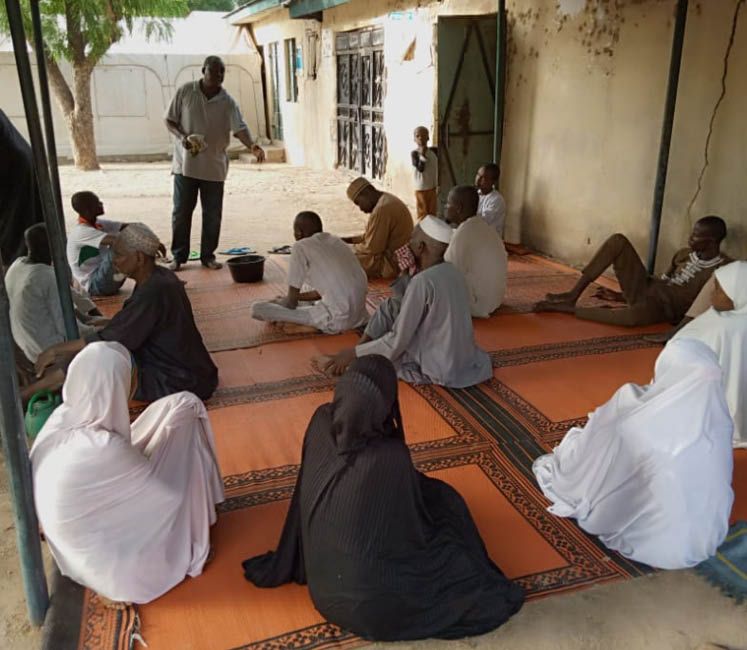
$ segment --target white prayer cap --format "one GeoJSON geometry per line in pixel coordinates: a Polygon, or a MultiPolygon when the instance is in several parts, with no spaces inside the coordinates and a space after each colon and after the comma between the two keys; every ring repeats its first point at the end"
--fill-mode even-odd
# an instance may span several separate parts
{"type": "Polygon", "coordinates": [[[121,231],[118,237],[122,240],[129,250],[140,252],[152,257],[156,257],[160,245],[160,241],[153,231],[146,225],[142,223],[130,223],[121,231]]]}
{"type": "Polygon", "coordinates": [[[444,221],[432,215],[427,215],[418,224],[424,234],[437,241],[448,244],[450,241],[454,231],[452,227],[444,221]]]}

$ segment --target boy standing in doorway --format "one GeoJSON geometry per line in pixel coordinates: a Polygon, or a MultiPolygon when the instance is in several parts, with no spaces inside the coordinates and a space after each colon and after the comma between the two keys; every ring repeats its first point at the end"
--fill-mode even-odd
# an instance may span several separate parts
{"type": "Polygon", "coordinates": [[[427,215],[437,216],[437,198],[438,160],[433,150],[428,147],[429,135],[428,128],[419,125],[414,131],[414,138],[417,148],[411,152],[412,163],[414,170],[416,203],[418,220],[422,220],[427,215]]]}

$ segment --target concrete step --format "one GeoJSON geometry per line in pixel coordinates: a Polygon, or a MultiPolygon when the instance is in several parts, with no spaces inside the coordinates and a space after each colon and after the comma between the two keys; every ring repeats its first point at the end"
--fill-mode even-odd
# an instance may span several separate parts
{"type": "MultiPolygon", "coordinates": [[[[267,162],[278,163],[282,163],[286,161],[284,145],[276,143],[271,145],[261,145],[265,152],[267,162]]],[[[256,162],[255,156],[245,150],[244,152],[239,154],[239,160],[243,162],[250,163],[256,162]]]]}

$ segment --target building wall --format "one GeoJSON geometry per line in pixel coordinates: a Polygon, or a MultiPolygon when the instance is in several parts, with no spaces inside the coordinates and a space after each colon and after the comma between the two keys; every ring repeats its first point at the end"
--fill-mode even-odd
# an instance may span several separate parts
{"type": "MultiPolygon", "coordinates": [[[[506,237],[576,265],[584,263],[609,234],[620,231],[628,235],[645,258],[668,71],[675,0],[508,0],[509,46],[501,188],[508,205],[506,237]]],[[[731,228],[726,250],[734,256],[747,257],[747,121],[743,120],[747,99],[747,8],[741,12],[730,54],[725,94],[714,118],[706,166],[704,155],[709,125],[720,94],[725,57],[738,0],[690,3],[657,266],[665,266],[674,251],[685,243],[692,223],[704,214],[721,214],[731,228]]],[[[412,203],[412,174],[409,160],[413,127],[423,123],[435,134],[437,45],[435,25],[439,16],[495,13],[496,1],[357,0],[325,11],[323,23],[288,20],[284,9],[254,27],[259,38],[283,39],[312,27],[321,31],[321,57],[317,79],[299,82],[299,104],[283,108],[289,161],[321,168],[333,167],[336,161],[334,33],[375,24],[385,25],[387,170],[382,185],[412,203]]]]}
{"type": "MultiPolygon", "coordinates": [[[[172,141],[163,121],[163,115],[176,90],[181,84],[200,77],[204,54],[137,55],[117,54],[104,57],[94,71],[91,86],[97,151],[100,156],[165,156],[171,153],[172,141]]],[[[227,68],[225,86],[240,105],[245,120],[253,133],[264,132],[264,112],[262,98],[259,55],[254,53],[224,55],[227,68]]],[[[2,92],[2,107],[22,134],[28,137],[24,110],[13,53],[0,51],[0,88],[2,92]]],[[[72,155],[64,119],[53,94],[52,99],[53,116],[58,154],[64,158],[72,155]]],[[[64,63],[62,70],[70,84],[71,75],[70,66],[64,63]]],[[[239,140],[233,140],[236,149],[244,149],[239,140]]],[[[35,64],[31,70],[36,74],[35,64]]]]}

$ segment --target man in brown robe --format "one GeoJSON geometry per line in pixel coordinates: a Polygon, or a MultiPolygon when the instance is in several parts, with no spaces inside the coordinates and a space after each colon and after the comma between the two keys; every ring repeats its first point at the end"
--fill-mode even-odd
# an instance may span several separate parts
{"type": "Polygon", "coordinates": [[[354,251],[361,265],[369,278],[395,278],[398,274],[398,268],[393,252],[408,243],[413,229],[413,219],[407,206],[398,198],[391,194],[377,190],[366,178],[359,177],[350,184],[347,191],[348,198],[356,204],[362,212],[370,215],[363,235],[343,238],[345,242],[354,245],[354,251]]]}

